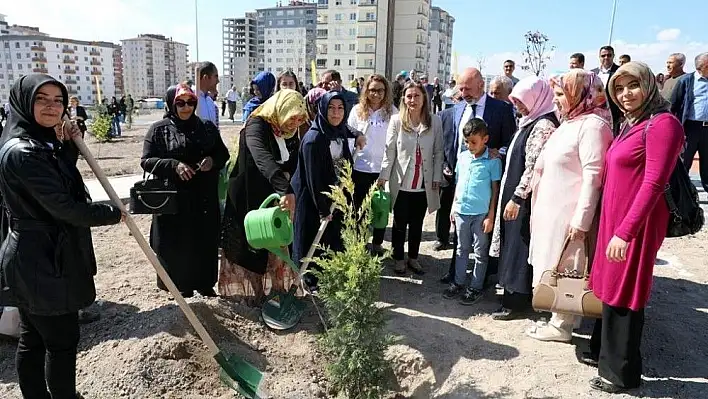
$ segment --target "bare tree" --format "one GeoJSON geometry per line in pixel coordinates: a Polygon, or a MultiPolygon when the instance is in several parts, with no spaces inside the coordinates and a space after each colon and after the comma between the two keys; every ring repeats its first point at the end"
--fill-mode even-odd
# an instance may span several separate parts
{"type": "Polygon", "coordinates": [[[537,30],[536,32],[529,31],[524,35],[526,47],[522,54],[524,58],[524,65],[522,65],[522,69],[526,71],[530,71],[538,76],[544,71],[550,58],[549,53],[553,51],[556,47],[549,43],[549,39],[547,35],[537,30]]]}
{"type": "Polygon", "coordinates": [[[480,52],[477,57],[476,61],[477,63],[477,67],[480,72],[482,72],[486,64],[486,56],[482,53],[480,52]]]}

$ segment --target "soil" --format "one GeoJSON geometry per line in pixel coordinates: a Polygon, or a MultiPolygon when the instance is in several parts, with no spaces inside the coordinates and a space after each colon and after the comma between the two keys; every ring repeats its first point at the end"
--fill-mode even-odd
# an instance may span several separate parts
{"type": "MultiPolygon", "coordinates": [[[[645,378],[643,386],[634,393],[614,396],[589,390],[587,383],[597,370],[578,363],[576,355],[586,350],[592,323],[586,320],[570,344],[538,342],[523,335],[531,320],[493,321],[488,314],[499,306],[494,292],[488,292],[484,300],[469,308],[441,297],[444,286],[437,281],[449,264],[451,251],[434,252],[434,214],[426,218],[421,259],[428,272],[423,277],[395,278],[390,264],[386,264],[381,290],[381,304],[388,314],[390,331],[401,338],[387,353],[397,382],[390,397],[403,398],[493,399],[512,398],[704,398],[708,397],[708,281],[708,234],[705,230],[693,237],[666,240],[656,264],[653,297],[647,310],[643,346],[645,378]]],[[[77,379],[78,389],[87,399],[110,398],[233,398],[233,393],[218,381],[218,368],[169,295],[156,289],[154,272],[124,225],[93,229],[99,271],[96,280],[98,298],[94,307],[103,315],[100,321],[82,327],[77,379]]],[[[189,302],[223,351],[243,357],[265,372],[265,387],[272,398],[333,398],[324,371],[324,360],[317,348],[317,338],[322,332],[311,303],[301,323],[292,331],[276,332],[265,328],[258,318],[258,312],[235,301],[194,297],[189,302]]],[[[14,369],[15,342],[1,342],[0,347],[0,398],[21,398],[14,369]]],[[[104,145],[103,156],[139,158],[141,145],[125,139],[122,143],[104,145]],[[121,148],[120,156],[107,149],[121,148]]],[[[148,234],[150,217],[136,217],[144,234],[148,234]]]]}

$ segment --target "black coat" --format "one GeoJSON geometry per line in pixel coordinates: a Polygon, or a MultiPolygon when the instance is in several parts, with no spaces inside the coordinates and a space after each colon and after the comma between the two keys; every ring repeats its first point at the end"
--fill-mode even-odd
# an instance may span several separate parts
{"type": "Polygon", "coordinates": [[[256,273],[262,274],[266,272],[268,254],[266,250],[254,250],[247,242],[243,223],[246,215],[250,211],[258,208],[266,197],[274,193],[285,195],[289,190],[289,180],[286,174],[289,162],[285,164],[278,163],[281,159],[280,151],[272,128],[269,123],[260,117],[250,117],[240,133],[239,144],[239,151],[236,163],[229,177],[228,193],[223,226],[222,246],[224,254],[229,261],[256,273]]]}
{"type": "Polygon", "coordinates": [[[0,188],[10,220],[11,231],[0,248],[0,287],[3,291],[0,301],[4,305],[16,306],[38,315],[59,315],[75,312],[91,304],[95,299],[95,289],[93,277],[96,273],[96,263],[93,248],[90,227],[117,223],[120,219],[120,210],[110,205],[92,204],[80,175],[73,162],[60,148],[57,143],[48,143],[29,138],[15,138],[5,143],[0,150],[0,188]]]}
{"type": "MultiPolygon", "coordinates": [[[[195,117],[194,126],[190,128],[185,123],[181,129],[168,117],[152,124],[146,135],[141,163],[144,172],[153,172],[157,178],[166,179],[174,183],[180,192],[179,211],[176,215],[154,215],[150,232],[150,244],[162,261],[170,276],[180,291],[189,291],[212,288],[217,281],[218,247],[220,227],[220,211],[218,195],[219,173],[229,159],[229,154],[215,125],[195,117]],[[181,181],[175,169],[181,161],[196,170],[199,162],[206,157],[212,157],[213,165],[210,171],[197,171],[194,177],[188,181],[181,181]]],[[[158,287],[165,289],[164,285],[158,280],[158,287]]]]}

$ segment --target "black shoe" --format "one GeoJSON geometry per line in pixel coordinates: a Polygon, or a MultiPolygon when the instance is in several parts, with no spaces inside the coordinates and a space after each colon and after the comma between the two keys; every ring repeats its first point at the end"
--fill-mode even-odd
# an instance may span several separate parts
{"type": "Polygon", "coordinates": [[[476,290],[477,289],[468,288],[462,296],[460,300],[460,304],[468,306],[477,303],[481,298],[482,300],[483,295],[482,291],[476,290]]]}
{"type": "Polygon", "coordinates": [[[194,291],[181,291],[180,293],[183,298],[192,298],[194,295],[194,291]]]}
{"type": "Polygon", "coordinates": [[[99,313],[82,309],[78,311],[78,320],[79,324],[88,324],[99,320],[101,316],[100,315],[99,313]]]}
{"type": "Polygon", "coordinates": [[[597,390],[612,394],[616,394],[625,392],[629,390],[629,388],[624,388],[603,380],[601,377],[597,376],[592,378],[589,382],[590,387],[597,390]]]}
{"type": "Polygon", "coordinates": [[[581,363],[593,367],[597,367],[598,365],[598,356],[593,354],[590,352],[583,352],[579,359],[581,363]]]}
{"type": "Polygon", "coordinates": [[[218,297],[218,295],[214,290],[213,288],[209,288],[205,289],[201,289],[196,291],[201,295],[205,297],[218,297]]]}
{"type": "Polygon", "coordinates": [[[516,317],[515,316],[514,312],[510,309],[506,308],[502,306],[503,307],[501,307],[491,314],[492,319],[495,320],[505,321],[514,319],[516,317]]]}
{"type": "Polygon", "coordinates": [[[460,285],[458,285],[453,282],[449,285],[447,289],[445,289],[443,293],[443,297],[447,299],[453,299],[462,293],[464,289],[464,287],[460,285]]]}
{"type": "Polygon", "coordinates": [[[451,248],[451,245],[448,243],[450,242],[437,241],[433,249],[436,251],[441,251],[446,250],[451,248]]]}
{"type": "Polygon", "coordinates": [[[442,277],[439,281],[443,284],[450,284],[454,282],[454,276],[450,274],[446,274],[446,275],[442,277]]]}

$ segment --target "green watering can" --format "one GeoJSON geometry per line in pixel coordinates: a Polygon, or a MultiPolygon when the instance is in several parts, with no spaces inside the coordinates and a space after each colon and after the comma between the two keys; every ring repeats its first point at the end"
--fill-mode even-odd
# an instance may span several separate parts
{"type": "Polygon", "coordinates": [[[280,195],[275,193],[268,196],[258,208],[247,213],[244,222],[245,231],[247,240],[250,246],[256,249],[265,249],[274,254],[287,263],[295,272],[299,272],[298,268],[282,248],[291,244],[293,240],[293,225],[288,212],[281,210],[278,206],[268,207],[271,202],[280,200],[280,195]]]}
{"type": "Polygon", "coordinates": [[[372,195],[371,204],[372,224],[375,229],[383,229],[387,227],[389,219],[389,214],[391,210],[391,198],[389,193],[383,190],[378,190],[372,195]]]}

